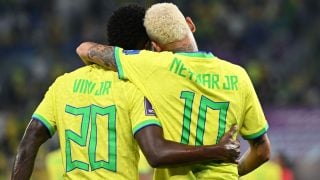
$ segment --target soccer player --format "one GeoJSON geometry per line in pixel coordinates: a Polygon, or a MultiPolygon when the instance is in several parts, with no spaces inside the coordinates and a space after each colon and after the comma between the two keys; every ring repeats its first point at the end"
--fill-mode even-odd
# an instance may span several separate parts
{"type": "MultiPolygon", "coordinates": [[[[117,73],[105,70],[99,66],[94,64],[74,70],[61,76],[51,85],[44,98],[35,111],[22,139],[19,146],[14,165],[11,179],[30,179],[33,170],[35,158],[40,145],[47,141],[56,131],[59,136],[64,172],[63,177],[67,179],[138,179],[138,171],[137,167],[139,158],[138,143],[148,159],[154,166],[173,165],[190,162],[217,160],[236,163],[239,152],[239,144],[231,139],[237,128],[233,126],[222,142],[218,145],[199,147],[184,145],[163,139],[161,124],[153,112],[149,103],[139,90],[130,82],[119,80],[117,73]]],[[[137,39],[129,40],[119,44],[124,46],[128,44],[128,48],[144,48],[144,44],[147,40],[146,36],[139,36],[141,31],[132,31],[138,26],[139,19],[143,28],[142,21],[145,11],[135,6],[129,6],[116,12],[113,16],[116,17],[124,12],[132,16],[126,24],[126,30],[130,28],[137,39]]]]}
{"type": "Polygon", "coordinates": [[[183,176],[192,172],[196,179],[223,179],[230,180],[235,179],[250,172],[268,160],[270,155],[270,144],[267,134],[268,125],[259,101],[249,77],[244,69],[239,66],[220,59],[211,53],[198,51],[197,45],[193,34],[195,27],[190,17],[185,18],[178,8],[173,3],[160,3],[152,6],[147,10],[144,20],[144,25],[155,50],[164,52],[139,51],[135,50],[127,51],[118,47],[108,46],[88,42],[82,43],[76,50],[82,59],[99,64],[109,69],[117,70],[120,78],[134,83],[150,101],[153,106],[158,117],[161,121],[165,137],[171,140],[185,144],[198,146],[219,143],[225,131],[235,123],[239,126],[239,134],[250,143],[250,147],[241,158],[239,164],[215,162],[201,163],[183,167],[160,169],[155,170],[155,179],[165,179],[183,176]]]}

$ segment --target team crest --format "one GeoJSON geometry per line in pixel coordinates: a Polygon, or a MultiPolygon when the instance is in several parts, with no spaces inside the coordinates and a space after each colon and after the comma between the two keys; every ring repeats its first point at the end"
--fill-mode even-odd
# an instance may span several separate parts
{"type": "Polygon", "coordinates": [[[145,111],[145,115],[150,116],[155,116],[156,115],[152,106],[148,99],[145,97],[144,100],[145,111]]]}

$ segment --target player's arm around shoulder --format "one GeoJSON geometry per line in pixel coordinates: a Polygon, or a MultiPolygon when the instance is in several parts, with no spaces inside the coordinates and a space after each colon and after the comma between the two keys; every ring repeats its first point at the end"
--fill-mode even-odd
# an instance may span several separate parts
{"type": "Polygon", "coordinates": [[[77,47],[76,51],[82,60],[86,65],[95,63],[109,70],[113,70],[116,71],[115,55],[114,48],[113,46],[109,46],[95,43],[91,42],[83,42],[77,47]]]}

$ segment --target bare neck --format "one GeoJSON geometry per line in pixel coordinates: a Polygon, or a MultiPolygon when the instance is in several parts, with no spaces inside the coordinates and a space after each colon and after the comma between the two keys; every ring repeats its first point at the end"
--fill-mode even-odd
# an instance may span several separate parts
{"type": "Polygon", "coordinates": [[[197,44],[196,43],[194,39],[189,37],[187,37],[182,40],[166,44],[162,46],[162,50],[164,51],[181,52],[197,52],[198,50],[197,44]]]}

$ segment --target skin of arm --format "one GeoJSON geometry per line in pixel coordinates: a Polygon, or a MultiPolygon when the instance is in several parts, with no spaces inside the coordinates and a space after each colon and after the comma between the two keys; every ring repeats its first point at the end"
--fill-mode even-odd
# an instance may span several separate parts
{"type": "Polygon", "coordinates": [[[270,156],[271,148],[269,140],[267,134],[265,134],[255,139],[251,140],[248,141],[250,146],[249,148],[243,155],[240,159],[238,166],[238,173],[241,177],[242,176],[252,171],[264,163],[269,160],[270,156]]]}
{"type": "Polygon", "coordinates": [[[42,123],[37,120],[32,119],[29,124],[25,131],[25,133],[19,145],[13,168],[11,178],[11,180],[29,180],[31,176],[34,167],[34,163],[39,147],[51,137],[47,129],[42,123]]]}
{"type": "Polygon", "coordinates": [[[85,64],[90,64],[94,63],[99,65],[109,70],[117,71],[114,55],[114,47],[112,46],[108,46],[95,43],[91,42],[85,42],[80,44],[81,45],[77,47],[76,51],[77,53],[85,64]]]}
{"type": "Polygon", "coordinates": [[[147,126],[139,131],[135,134],[135,138],[138,142],[141,149],[149,163],[153,168],[164,167],[172,166],[182,164],[187,164],[201,162],[216,161],[220,161],[232,163],[238,163],[238,159],[240,154],[240,143],[236,140],[232,140],[232,136],[236,131],[237,127],[233,126],[223,137],[219,143],[215,145],[197,146],[199,147],[194,146],[186,145],[167,140],[163,138],[163,131],[161,127],[155,126],[147,126]]]}

